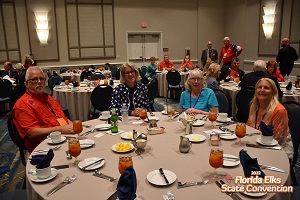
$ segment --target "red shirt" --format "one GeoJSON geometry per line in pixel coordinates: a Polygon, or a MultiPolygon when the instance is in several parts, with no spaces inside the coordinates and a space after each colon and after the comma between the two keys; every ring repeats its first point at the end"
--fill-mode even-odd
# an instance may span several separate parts
{"type": "MultiPolygon", "coordinates": [[[[185,67],[183,67],[185,63],[186,62],[182,62],[180,66],[180,68],[185,68],[189,69],[190,68],[186,65],[185,67]]],[[[195,67],[193,63],[191,62],[193,61],[189,61],[188,63],[191,67],[191,69],[194,69],[195,67]]]]}
{"type": "Polygon", "coordinates": [[[159,68],[160,66],[160,70],[163,70],[164,68],[168,69],[172,69],[170,68],[174,67],[174,65],[172,61],[170,61],[167,63],[163,60],[160,64],[159,68]]]}
{"type": "MultiPolygon", "coordinates": [[[[225,63],[231,63],[233,58],[235,57],[237,51],[239,51],[237,48],[237,45],[230,43],[227,47],[224,45],[223,45],[219,55],[220,61],[222,58],[222,62],[225,63]]],[[[243,48],[241,47],[240,47],[240,52],[243,48]]]]}
{"type": "Polygon", "coordinates": [[[18,100],[13,108],[12,113],[12,119],[20,135],[24,140],[27,150],[31,153],[39,144],[44,139],[36,139],[32,140],[25,136],[31,131],[36,128],[45,128],[49,127],[60,126],[57,120],[57,117],[63,117],[68,124],[68,119],[64,114],[59,103],[55,99],[49,95],[45,93],[41,96],[33,95],[28,89],[25,94],[18,100]]]}

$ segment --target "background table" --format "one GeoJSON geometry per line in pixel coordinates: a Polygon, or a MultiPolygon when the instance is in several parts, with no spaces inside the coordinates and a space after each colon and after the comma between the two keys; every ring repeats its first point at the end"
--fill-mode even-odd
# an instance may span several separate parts
{"type": "MultiPolygon", "coordinates": [[[[209,144],[208,136],[202,132],[209,129],[210,123],[208,120],[203,127],[193,127],[193,132],[203,134],[208,139],[201,143],[194,143],[189,153],[185,154],[179,152],[179,147],[180,137],[185,131],[181,122],[171,122],[167,121],[167,116],[155,113],[160,119],[157,126],[164,126],[166,133],[155,135],[148,135],[148,142],[145,148],[145,153],[139,156],[134,152],[127,153],[133,156],[133,165],[136,172],[137,180],[137,196],[141,199],[151,200],[152,199],[162,199],[163,195],[170,191],[174,193],[176,199],[231,199],[228,195],[221,193],[219,189],[213,181],[208,184],[203,186],[197,186],[179,189],[177,187],[177,181],[201,181],[206,176],[213,172],[213,168],[209,164],[209,154],[212,147],[209,144]],[[168,186],[161,187],[150,184],[147,180],[147,174],[154,170],[158,170],[160,167],[173,172],[178,176],[176,182],[168,186]]],[[[31,181],[29,175],[27,177],[27,187],[28,199],[70,199],[74,200],[79,199],[107,199],[112,193],[116,191],[117,181],[113,182],[97,177],[93,176],[93,171],[88,172],[80,170],[77,166],[71,165],[70,168],[58,170],[58,175],[54,179],[44,183],[36,183],[31,181]],[[77,174],[77,180],[73,183],[68,185],[49,197],[43,195],[59,183],[63,181],[65,177],[73,174],[77,174]]],[[[106,163],[99,171],[114,177],[120,177],[118,170],[118,159],[120,154],[114,153],[110,148],[118,142],[126,142],[118,135],[114,136],[106,134],[99,138],[93,137],[100,132],[89,134],[88,138],[93,139],[96,143],[94,147],[82,151],[78,158],[80,160],[91,157],[98,157],[105,158],[106,163]]],[[[281,168],[289,172],[289,162],[285,152],[275,150],[251,148],[249,147],[247,152],[253,158],[257,157],[260,164],[271,165],[281,168]]],[[[55,156],[51,164],[52,166],[66,164],[71,164],[74,160],[67,160],[65,152],[68,149],[66,141],[59,150],[55,151],[55,156]]],[[[222,140],[219,148],[223,149],[224,153],[231,154],[237,156],[242,147],[237,145],[237,140],[222,140]]],[[[135,129],[139,132],[145,132],[149,124],[131,125],[135,118],[130,118],[130,125],[123,125],[120,121],[119,126],[119,130],[130,131],[135,129]]],[[[234,167],[224,167],[217,169],[218,173],[228,173],[232,176],[243,175],[243,170],[241,165],[234,167]]],[[[272,175],[282,178],[282,184],[289,185],[289,173],[281,173],[267,170],[263,170],[268,175],[272,175]]],[[[289,194],[279,193],[268,193],[263,199],[289,199],[289,194]]],[[[105,122],[95,119],[84,123],[92,125],[89,129],[85,128],[83,131],[91,130],[94,126],[105,122]]],[[[258,135],[243,137],[242,142],[256,143],[255,141],[258,135]]],[[[51,147],[44,141],[35,149],[43,149],[51,147]]],[[[35,168],[28,162],[26,167],[26,171],[35,168]]],[[[247,132],[258,132],[254,128],[247,127],[247,132]]],[[[251,199],[251,198],[238,194],[244,199],[251,199]]],[[[228,127],[233,130],[234,124],[228,127]]]]}
{"type": "Polygon", "coordinates": [[[80,82],[81,81],[80,78],[80,74],[76,73],[71,73],[65,72],[67,73],[62,73],[61,76],[63,78],[70,80],[72,76],[73,76],[76,82],[80,82]]]}

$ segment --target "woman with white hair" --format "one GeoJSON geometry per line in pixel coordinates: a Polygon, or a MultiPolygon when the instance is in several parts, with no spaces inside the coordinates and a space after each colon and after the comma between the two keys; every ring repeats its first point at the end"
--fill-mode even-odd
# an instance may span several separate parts
{"type": "Polygon", "coordinates": [[[195,70],[191,71],[185,84],[185,88],[186,90],[181,94],[179,106],[178,111],[181,112],[185,111],[188,115],[204,114],[208,114],[210,110],[211,111],[218,113],[218,101],[212,89],[206,88],[206,83],[203,78],[202,72],[197,69],[193,69],[195,70]]]}
{"type": "Polygon", "coordinates": [[[131,115],[138,116],[140,111],[144,109],[148,109],[149,106],[148,91],[147,87],[139,81],[141,79],[138,68],[133,63],[129,62],[125,62],[120,68],[120,84],[113,89],[112,96],[111,106],[114,106],[118,115],[121,115],[121,109],[123,104],[126,104],[128,108],[128,114],[131,115]]]}

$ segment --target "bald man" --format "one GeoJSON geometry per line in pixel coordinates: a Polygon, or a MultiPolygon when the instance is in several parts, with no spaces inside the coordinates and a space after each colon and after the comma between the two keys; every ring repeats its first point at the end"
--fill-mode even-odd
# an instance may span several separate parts
{"type": "Polygon", "coordinates": [[[207,48],[202,50],[201,62],[203,66],[204,67],[206,63],[208,58],[212,59],[211,60],[211,61],[216,62],[218,61],[218,52],[217,50],[212,48],[212,43],[213,42],[209,41],[207,43],[207,48]]]}
{"type": "Polygon", "coordinates": [[[290,46],[288,38],[283,38],[281,42],[281,47],[278,53],[276,60],[277,63],[279,63],[279,69],[283,77],[287,75],[289,76],[292,70],[294,65],[294,61],[298,60],[298,56],[295,49],[294,48],[290,46]]]}
{"type": "Polygon", "coordinates": [[[242,47],[237,45],[230,42],[230,38],[229,37],[225,37],[223,40],[224,45],[223,45],[221,50],[220,53],[218,63],[219,65],[222,61],[223,62],[223,66],[231,66],[231,61],[232,63],[233,58],[238,57],[243,50],[243,48],[242,47]]]}

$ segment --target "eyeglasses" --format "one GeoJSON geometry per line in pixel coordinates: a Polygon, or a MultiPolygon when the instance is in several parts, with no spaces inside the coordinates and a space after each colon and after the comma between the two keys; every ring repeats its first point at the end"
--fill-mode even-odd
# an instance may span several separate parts
{"type": "Polygon", "coordinates": [[[133,70],[129,71],[128,71],[123,74],[129,75],[130,74],[135,74],[135,71],[133,70]]]}
{"type": "Polygon", "coordinates": [[[38,81],[41,81],[39,82],[44,83],[46,79],[44,78],[36,78],[38,77],[31,79],[28,80],[31,81],[33,83],[38,83],[38,81]]]}
{"type": "Polygon", "coordinates": [[[203,81],[203,78],[190,78],[191,81],[196,82],[194,81],[199,81],[199,83],[202,79],[203,81]]]}

